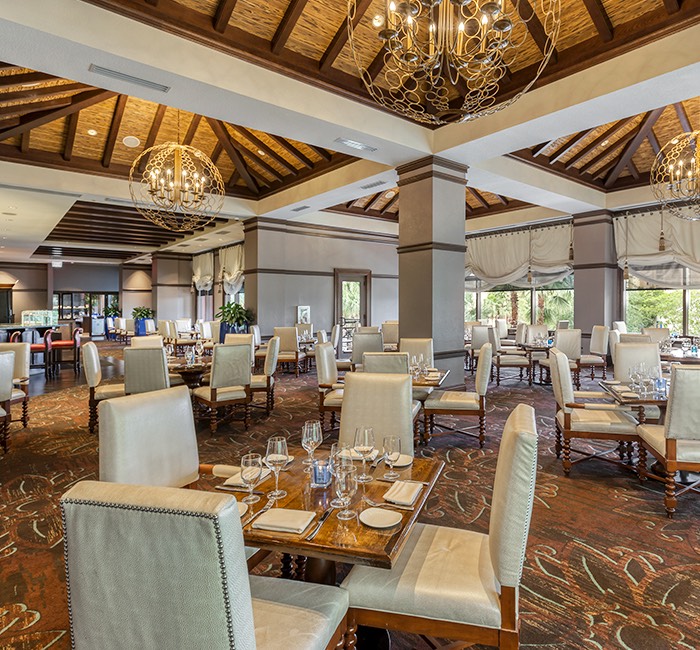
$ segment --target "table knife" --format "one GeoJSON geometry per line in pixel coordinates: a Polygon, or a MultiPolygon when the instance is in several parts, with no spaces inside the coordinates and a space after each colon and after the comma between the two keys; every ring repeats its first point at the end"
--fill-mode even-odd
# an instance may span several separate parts
{"type": "Polygon", "coordinates": [[[244,527],[251,523],[255,519],[262,514],[270,509],[275,503],[275,499],[270,499],[265,506],[251,516],[243,524],[242,522],[242,527],[244,527]]]}
{"type": "Polygon", "coordinates": [[[388,479],[381,477],[374,477],[374,479],[381,482],[394,483],[398,481],[402,481],[408,483],[417,483],[424,486],[429,486],[431,482],[423,481],[419,481],[408,479],[388,479]]]}
{"type": "Polygon", "coordinates": [[[307,536],[305,538],[306,541],[310,541],[314,539],[317,534],[320,530],[323,524],[328,518],[332,512],[334,508],[331,507],[325,510],[320,519],[317,525],[311,533],[307,536]]]}
{"type": "MultiPolygon", "coordinates": [[[[249,492],[247,488],[234,486],[220,485],[216,485],[215,489],[223,491],[238,492],[248,493],[249,492]]],[[[265,493],[259,490],[255,490],[251,493],[255,495],[261,495],[265,493]]]]}
{"type": "Polygon", "coordinates": [[[371,465],[370,468],[371,469],[377,468],[380,463],[384,460],[385,456],[385,454],[381,454],[383,455],[379,455],[371,465]]]}

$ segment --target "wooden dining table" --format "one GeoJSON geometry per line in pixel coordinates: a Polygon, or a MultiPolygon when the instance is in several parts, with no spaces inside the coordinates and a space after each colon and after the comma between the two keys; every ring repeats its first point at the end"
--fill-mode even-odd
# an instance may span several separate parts
{"type": "Polygon", "coordinates": [[[211,358],[200,357],[195,363],[191,364],[181,361],[168,362],[168,371],[179,374],[188,388],[192,389],[200,386],[203,377],[205,373],[210,371],[211,367],[211,358]]]}
{"type": "Polygon", "coordinates": [[[667,396],[654,392],[648,395],[644,395],[636,390],[632,390],[630,386],[626,384],[612,384],[608,382],[599,382],[599,386],[607,393],[612,396],[616,403],[622,406],[629,406],[636,409],[638,413],[638,420],[640,424],[645,424],[645,407],[652,406],[658,407],[661,413],[660,422],[663,422],[668,400],[667,396]],[[622,395],[626,392],[637,393],[636,397],[622,395]]]}
{"type": "Polygon", "coordinates": [[[441,386],[451,371],[449,370],[438,370],[439,377],[434,378],[429,375],[413,375],[413,387],[432,387],[436,388],[441,386]]]}

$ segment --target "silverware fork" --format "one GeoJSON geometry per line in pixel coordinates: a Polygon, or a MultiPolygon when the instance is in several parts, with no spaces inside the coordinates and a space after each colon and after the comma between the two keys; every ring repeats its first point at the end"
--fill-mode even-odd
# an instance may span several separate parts
{"type": "Polygon", "coordinates": [[[377,502],[369,498],[365,497],[364,501],[373,507],[385,507],[397,509],[401,510],[414,511],[415,507],[411,506],[395,504],[387,502],[377,502]]]}
{"type": "Polygon", "coordinates": [[[243,523],[242,522],[242,527],[244,527],[251,523],[255,519],[262,514],[270,509],[275,503],[275,499],[270,499],[263,508],[262,508],[257,512],[252,515],[243,523]]]}

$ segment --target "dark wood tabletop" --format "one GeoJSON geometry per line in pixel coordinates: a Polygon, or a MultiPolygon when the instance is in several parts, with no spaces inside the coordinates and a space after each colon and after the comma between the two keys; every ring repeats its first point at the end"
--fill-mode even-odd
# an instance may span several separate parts
{"type": "Polygon", "coordinates": [[[439,370],[439,379],[430,379],[425,376],[413,376],[413,387],[437,387],[441,386],[447,377],[450,373],[450,369],[446,370],[439,370]]]}

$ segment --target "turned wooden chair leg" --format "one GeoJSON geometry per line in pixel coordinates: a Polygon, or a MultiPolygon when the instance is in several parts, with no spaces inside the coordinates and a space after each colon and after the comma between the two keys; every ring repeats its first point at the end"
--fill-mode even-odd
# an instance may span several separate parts
{"type": "Polygon", "coordinates": [[[22,405],[22,420],[23,428],[27,428],[28,426],[29,419],[28,406],[28,399],[25,398],[22,405]]]}
{"type": "Polygon", "coordinates": [[[430,435],[432,432],[430,424],[430,420],[432,416],[430,415],[424,410],[423,418],[424,422],[423,428],[422,443],[427,444],[429,440],[430,435]]]}
{"type": "Polygon", "coordinates": [[[211,406],[210,411],[210,431],[212,435],[216,433],[218,427],[217,412],[217,408],[211,406]]]}
{"type": "Polygon", "coordinates": [[[319,419],[321,427],[321,432],[325,431],[325,413],[323,410],[319,410],[319,419]]]}
{"type": "Polygon", "coordinates": [[[93,435],[98,424],[98,410],[96,401],[89,404],[89,420],[88,424],[90,433],[93,435]]]}
{"type": "Polygon", "coordinates": [[[247,431],[249,428],[250,412],[250,408],[249,404],[245,404],[244,407],[244,429],[247,431]]]}
{"type": "Polygon", "coordinates": [[[571,451],[570,438],[564,435],[563,440],[563,470],[565,475],[568,476],[570,473],[572,465],[571,460],[571,451]]]}
{"type": "Polygon", "coordinates": [[[602,368],[602,379],[605,380],[606,380],[607,376],[607,368],[605,364],[602,368]]]}
{"type": "Polygon", "coordinates": [[[331,422],[330,420],[331,429],[334,429],[336,426],[337,420],[335,411],[331,411],[331,422]]]}
{"type": "Polygon", "coordinates": [[[668,518],[672,518],[676,510],[677,502],[675,493],[676,489],[675,478],[675,471],[670,471],[666,470],[664,504],[668,518]]]}
{"type": "Polygon", "coordinates": [[[646,449],[643,444],[640,443],[639,446],[637,470],[639,481],[643,482],[647,480],[647,469],[646,465],[647,461],[647,453],[646,449]]]}
{"type": "Polygon", "coordinates": [[[482,449],[485,443],[485,415],[479,415],[479,444],[482,449]]]}
{"type": "Polygon", "coordinates": [[[557,426],[555,434],[555,450],[556,458],[559,459],[561,458],[562,446],[562,436],[561,432],[557,426]]]}
{"type": "Polygon", "coordinates": [[[354,616],[348,614],[347,626],[345,634],[345,646],[344,646],[346,650],[352,650],[356,647],[357,639],[357,624],[354,616]]]}
{"type": "Polygon", "coordinates": [[[497,386],[500,386],[500,382],[501,378],[500,373],[500,365],[497,365],[496,368],[496,380],[497,386]]]}

